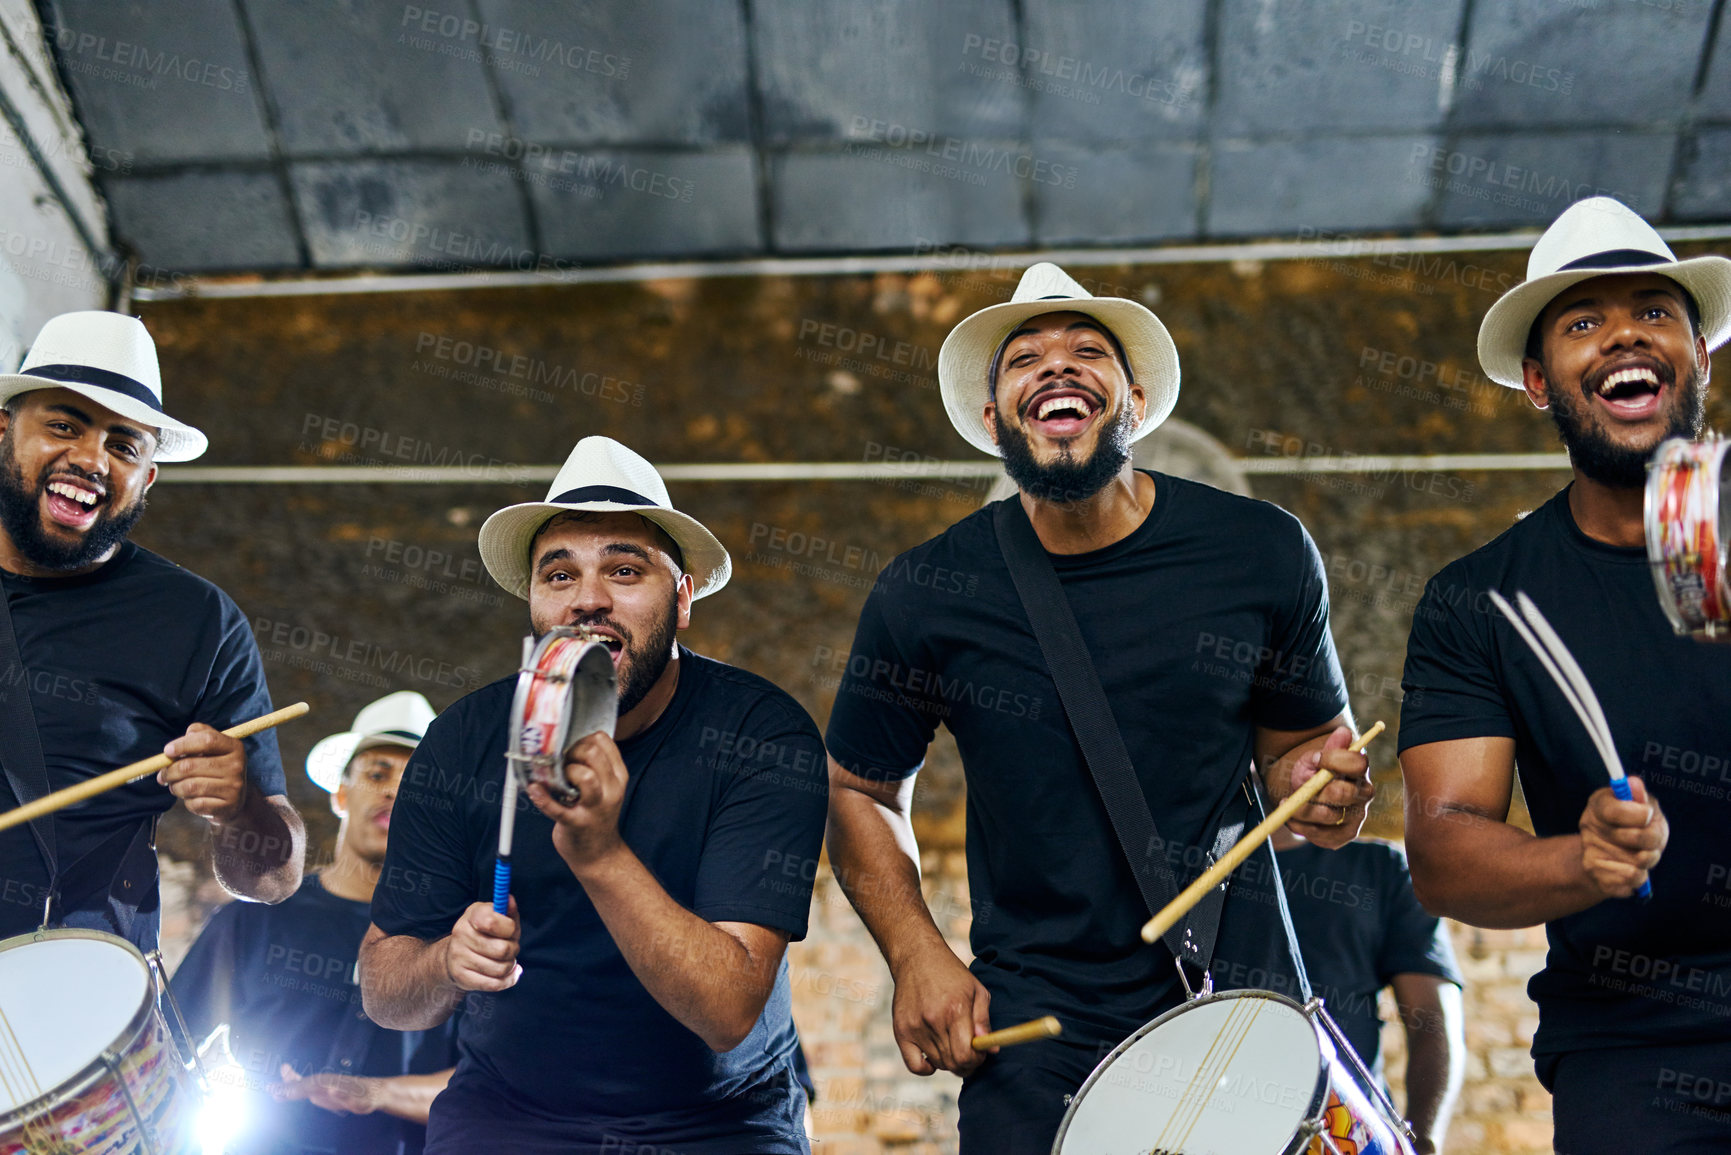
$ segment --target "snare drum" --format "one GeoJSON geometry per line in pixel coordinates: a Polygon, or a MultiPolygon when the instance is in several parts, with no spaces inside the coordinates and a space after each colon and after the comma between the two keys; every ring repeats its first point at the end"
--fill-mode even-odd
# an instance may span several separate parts
{"type": "Polygon", "coordinates": [[[87,930],[49,930],[0,941],[0,1155],[87,1153],[94,1155],[175,1155],[189,1148],[199,1097],[158,1006],[156,974],[133,944],[112,935],[87,930]]]}
{"type": "Polygon", "coordinates": [[[1316,1000],[1305,1006],[1271,992],[1247,990],[1202,996],[1153,1020],[1114,1049],[1075,1094],[1054,1141],[1053,1155],[1330,1155],[1412,1155],[1405,1128],[1316,1000]]]}
{"type": "Polygon", "coordinates": [[[611,649],[593,633],[568,627],[556,627],[536,642],[525,641],[525,656],[512,705],[512,751],[506,755],[521,788],[538,781],[566,806],[575,802],[576,796],[563,774],[564,753],[577,741],[595,731],[613,734],[617,717],[617,684],[611,649]]]}
{"type": "Polygon", "coordinates": [[[1644,520],[1648,555],[1661,606],[1677,633],[1712,638],[1731,632],[1731,587],[1727,581],[1727,541],[1723,529],[1730,514],[1722,469],[1729,441],[1715,437],[1698,443],[1676,438],[1661,444],[1650,467],[1645,493],[1644,520]]]}

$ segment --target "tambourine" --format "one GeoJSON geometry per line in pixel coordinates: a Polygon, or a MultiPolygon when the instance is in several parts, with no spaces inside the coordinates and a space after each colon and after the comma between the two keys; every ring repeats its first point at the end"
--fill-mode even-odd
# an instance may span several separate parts
{"type": "Polygon", "coordinates": [[[1648,556],[1661,607],[1678,635],[1721,639],[1731,632],[1731,585],[1727,584],[1727,542],[1722,526],[1729,511],[1722,467],[1730,441],[1715,437],[1701,442],[1672,438],[1659,447],[1650,466],[1645,492],[1644,521],[1648,556]]]}
{"type": "Polygon", "coordinates": [[[564,775],[565,754],[575,742],[597,731],[613,735],[617,719],[617,681],[612,653],[601,636],[579,628],[556,627],[538,640],[526,638],[510,719],[510,748],[504,753],[508,768],[502,796],[501,822],[492,902],[497,913],[508,914],[511,871],[510,862],[518,793],[537,781],[565,807],[577,803],[579,795],[564,775]]]}

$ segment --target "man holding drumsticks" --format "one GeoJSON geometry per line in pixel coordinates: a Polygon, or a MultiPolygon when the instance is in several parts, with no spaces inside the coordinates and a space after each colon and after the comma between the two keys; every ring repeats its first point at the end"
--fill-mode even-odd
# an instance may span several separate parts
{"type": "Polygon", "coordinates": [[[379,1023],[407,1031],[441,1023],[465,997],[457,1072],[431,1109],[427,1152],[805,1153],[804,1093],[796,1081],[786,943],[804,935],[828,796],[822,742],[813,722],[796,701],[763,679],[684,649],[675,635],[690,624],[692,602],[723,587],[732,571],[728,553],[701,522],[672,508],[661,479],[647,461],[612,439],[591,436],[578,443],[544,501],[500,509],[481,527],[481,555],[495,581],[525,600],[538,637],[558,626],[584,627],[599,635],[614,655],[618,687],[618,726],[575,742],[562,767],[578,798],[565,806],[537,781],[516,813],[510,917],[490,905],[515,675],[468,695],[434,721],[404,776],[360,969],[366,1010],[379,1023]]]}
{"type": "MultiPolygon", "coordinates": [[[[829,847],[838,879],[883,950],[895,983],[893,1029],[910,1072],[963,1074],[960,1127],[964,1153],[1048,1152],[1070,1096],[1111,1046],[1184,998],[1174,955],[1163,942],[1145,946],[1137,933],[1151,915],[1081,751],[995,534],[996,503],[890,563],[867,599],[828,729],[832,797],[829,847]],[[939,721],[955,734],[967,779],[969,888],[974,909],[972,970],[947,947],[922,896],[910,811],[914,784],[939,721]],[[971,1049],[974,1035],[1050,1012],[1064,1036],[987,1056],[971,1049]]],[[[1325,576],[1315,547],[1297,520],[1273,506],[1131,467],[1131,442],[1156,428],[1177,402],[1178,354],[1160,321],[1136,301],[1093,298],[1053,264],[1029,268],[1012,300],[967,317],[943,344],[938,374],[949,418],[966,441],[1002,458],[1019,491],[1005,515],[1029,520],[1090,655],[1160,836],[1134,866],[1195,876],[1223,828],[1246,819],[1245,772],[1254,762],[1270,794],[1282,799],[1321,765],[1339,775],[1292,824],[1316,844],[1337,847],[1357,835],[1372,795],[1365,756],[1344,750],[1352,734],[1346,691],[1328,628],[1325,576]]],[[[1243,973],[1292,975],[1266,849],[1256,870],[1234,884],[1221,915],[1217,956],[1243,973]]]]}
{"type": "Polygon", "coordinates": [[[0,939],[52,924],[111,931],[149,952],[156,946],[159,916],[155,821],[178,798],[212,825],[216,878],[237,896],[279,902],[299,886],[304,838],[302,821],[287,800],[276,738],[270,730],[241,741],[219,731],[271,710],[259,652],[245,617],[221,589],[128,540],[161,462],[191,460],[207,446],[203,433],[163,412],[155,345],[139,320],[108,312],[77,312],[46,323],[18,373],[0,376],[0,762],[0,810],[161,752],[175,759],[168,769],[35,822],[0,832],[0,939]]]}
{"type": "Polygon", "coordinates": [[[1558,1152],[1707,1152],[1731,1148],[1731,842],[1731,650],[1675,636],[1657,601],[1644,547],[1643,503],[1646,463],[1663,438],[1700,435],[1712,350],[1731,336],[1731,261],[1714,256],[1679,262],[1647,222],[1613,199],[1591,198],[1569,207],[1533,246],[1526,282],[1504,294],[1483,320],[1477,349],[1487,375],[1550,410],[1571,459],[1573,482],[1489,544],[1447,567],[1432,580],[1416,610],[1407,656],[1400,742],[1406,789],[1407,845],[1417,894],[1430,911],[1486,928],[1546,924],[1550,948],[1545,968],[1528,985],[1540,1013],[1532,1048],[1539,1078],[1552,1092],[1558,1152]],[[1494,607],[1486,591],[1529,595],[1566,643],[1601,703],[1634,799],[1621,802],[1607,784],[1605,763],[1546,669],[1494,607]],[[1508,822],[1517,769],[1535,834],[1508,822]],[[1631,897],[1650,879],[1651,900],[1631,897]]]}

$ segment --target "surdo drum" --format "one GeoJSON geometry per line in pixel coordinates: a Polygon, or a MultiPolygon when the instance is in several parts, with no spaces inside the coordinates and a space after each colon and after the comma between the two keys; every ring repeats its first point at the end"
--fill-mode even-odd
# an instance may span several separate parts
{"type": "Polygon", "coordinates": [[[1672,438],[1658,448],[1650,467],[1645,491],[1644,520],[1648,555],[1661,606],[1676,632],[1703,638],[1722,638],[1731,632],[1731,586],[1727,580],[1727,515],[1731,513],[1722,468],[1730,441],[1717,437],[1698,442],[1672,438]]]}
{"type": "Polygon", "coordinates": [[[1074,1095],[1051,1150],[1056,1155],[1412,1155],[1405,1128],[1317,1000],[1303,1006],[1272,992],[1244,990],[1201,996],[1149,1022],[1112,1051],[1074,1095]]]}
{"type": "Polygon", "coordinates": [[[132,944],[112,935],[86,930],[45,930],[0,941],[0,1155],[176,1155],[188,1149],[200,1096],[158,1006],[159,975],[132,944]]]}

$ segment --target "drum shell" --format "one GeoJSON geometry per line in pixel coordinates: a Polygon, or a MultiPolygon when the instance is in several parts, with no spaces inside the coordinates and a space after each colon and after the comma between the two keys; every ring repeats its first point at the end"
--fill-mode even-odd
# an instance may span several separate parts
{"type": "Polygon", "coordinates": [[[1728,542],[1726,534],[1731,527],[1731,477],[1723,468],[1731,441],[1716,437],[1697,443],[1681,438],[1668,440],[1655,451],[1644,493],[1644,525],[1649,563],[1660,606],[1677,634],[1701,638],[1722,636],[1731,631],[1731,585],[1727,581],[1728,542]],[[1691,469],[1687,482],[1699,510],[1709,515],[1698,529],[1707,533],[1710,558],[1701,557],[1695,549],[1674,549],[1678,536],[1688,537],[1691,526],[1667,524],[1663,510],[1680,469],[1691,469]],[[1710,613],[1707,603],[1717,603],[1719,614],[1710,613]]]}
{"type": "Polygon", "coordinates": [[[188,1144],[199,1096],[160,1007],[160,977],[133,944],[115,936],[92,930],[61,929],[41,931],[0,941],[0,953],[41,943],[70,939],[96,940],[128,952],[147,975],[145,997],[122,1030],[85,1065],[38,1097],[0,1115],[0,1155],[17,1155],[44,1150],[44,1136],[52,1136],[70,1145],[67,1149],[106,1155],[110,1152],[178,1152],[188,1144]]]}
{"type": "MultiPolygon", "coordinates": [[[[1321,1155],[1334,1150],[1410,1154],[1399,1120],[1379,1109],[1374,1090],[1357,1086],[1364,1076],[1360,1065],[1341,1058],[1330,1030],[1325,1030],[1320,1001],[1304,1006],[1274,992],[1243,990],[1199,997],[1159,1016],[1118,1044],[1090,1075],[1073,1098],[1052,1146],[1052,1155],[1119,1155],[1118,1149],[1099,1147],[1097,1113],[1091,1129],[1077,1123],[1091,1093],[1104,1085],[1129,1086],[1112,1069],[1137,1051],[1161,1054],[1163,1063],[1168,1050],[1152,1046],[1153,1036],[1197,1011],[1213,1014],[1232,1005],[1231,1000],[1266,1000],[1283,1014],[1308,1026],[1308,1043],[1302,1054],[1282,1055],[1286,1067],[1298,1069],[1288,1089],[1295,1095],[1290,1135],[1260,1149],[1239,1140],[1228,1140],[1229,1146],[1190,1147],[1182,1137],[1173,1151],[1203,1151],[1234,1155],[1321,1155]]],[[[1167,1150],[1158,1144],[1169,1141],[1156,1119],[1146,1124],[1137,1119],[1126,1129],[1134,1133],[1122,1151],[1167,1150]]],[[[1225,1087],[1230,1064],[1210,1071],[1225,1087]]],[[[1187,1087],[1198,1086],[1203,1059],[1187,1087]]],[[[1230,1091],[1219,1103],[1230,1115],[1230,1091]]],[[[1147,1080],[1139,1080],[1135,1089],[1148,1094],[1147,1080]]],[[[1162,1089],[1161,1099],[1181,1098],[1162,1089]]],[[[1182,1056],[1175,1063],[1182,1073],[1182,1056]]],[[[1183,1082],[1180,1072],[1173,1085],[1183,1082]]],[[[1201,1098],[1207,1105],[1212,1093],[1201,1098]]]]}

